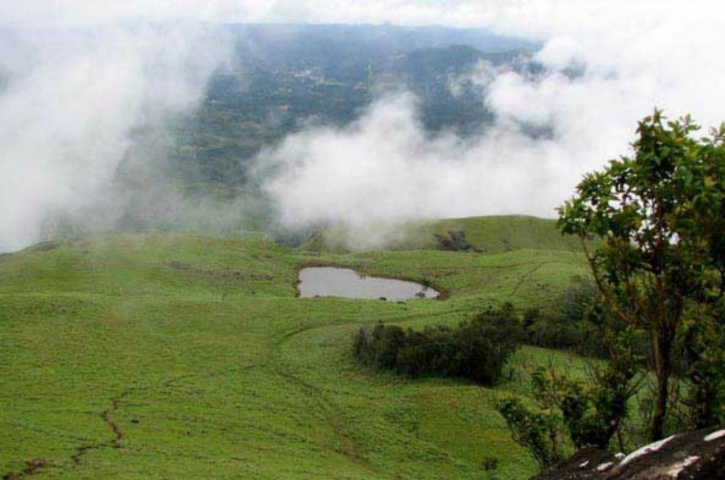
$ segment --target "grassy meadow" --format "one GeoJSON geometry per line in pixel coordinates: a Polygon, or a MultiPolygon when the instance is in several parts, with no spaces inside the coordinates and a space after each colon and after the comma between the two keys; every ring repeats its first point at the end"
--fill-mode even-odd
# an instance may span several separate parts
{"type": "Polygon", "coordinates": [[[510,300],[517,308],[553,306],[559,293],[588,269],[573,243],[561,239],[550,221],[520,217],[494,217],[442,222],[418,227],[409,248],[358,253],[315,248],[292,249],[259,239],[224,239],[175,234],[121,235],[42,243],[23,251],[0,256],[0,476],[70,479],[208,478],[297,479],[525,479],[535,472],[535,462],[512,441],[502,418],[493,410],[493,401],[504,394],[527,394],[526,367],[549,362],[581,369],[581,361],[569,354],[525,347],[516,354],[510,379],[495,389],[485,389],[467,382],[439,379],[411,380],[359,367],[349,352],[352,332],[361,325],[382,321],[415,327],[442,322],[457,322],[488,306],[510,300]],[[345,265],[369,274],[428,282],[445,293],[446,299],[391,302],[329,298],[297,299],[295,288],[297,270],[306,265],[345,265]],[[433,232],[462,227],[478,252],[440,252],[427,239],[433,232]],[[483,468],[496,458],[496,469],[483,468]]]}

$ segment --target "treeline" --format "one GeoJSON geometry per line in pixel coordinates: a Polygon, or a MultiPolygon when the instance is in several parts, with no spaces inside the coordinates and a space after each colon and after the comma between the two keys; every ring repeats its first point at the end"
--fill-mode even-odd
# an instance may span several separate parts
{"type": "Polygon", "coordinates": [[[506,363],[524,339],[524,331],[512,305],[507,302],[501,309],[489,308],[475,317],[456,326],[440,325],[428,327],[420,331],[380,323],[372,327],[361,327],[353,338],[353,352],[355,357],[365,364],[415,378],[422,376],[437,376],[466,378],[487,386],[493,385],[501,381],[506,363]]]}

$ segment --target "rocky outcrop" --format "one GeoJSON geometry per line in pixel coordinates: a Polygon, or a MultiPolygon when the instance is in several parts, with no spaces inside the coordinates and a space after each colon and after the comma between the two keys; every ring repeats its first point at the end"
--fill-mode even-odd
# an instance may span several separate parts
{"type": "Polygon", "coordinates": [[[677,434],[641,448],[627,455],[598,450],[583,450],[562,464],[549,471],[534,477],[530,480],[681,480],[710,480],[725,479],[725,427],[721,427],[677,434]]]}

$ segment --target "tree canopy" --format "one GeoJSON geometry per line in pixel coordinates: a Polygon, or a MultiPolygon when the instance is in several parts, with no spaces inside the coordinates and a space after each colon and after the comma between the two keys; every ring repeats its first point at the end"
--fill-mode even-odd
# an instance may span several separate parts
{"type": "Polygon", "coordinates": [[[656,377],[655,400],[650,432],[652,439],[663,438],[673,376],[689,380],[690,406],[694,426],[704,426],[721,421],[723,370],[723,298],[725,291],[725,154],[725,125],[703,137],[694,137],[700,128],[688,117],[669,122],[658,110],[639,122],[632,155],[613,160],[601,171],[587,174],[577,187],[575,196],[559,208],[559,227],[563,233],[577,235],[581,238],[599,294],[618,322],[629,328],[647,331],[651,348],[651,368],[656,377]],[[591,250],[587,242],[593,236],[602,240],[591,250]]]}

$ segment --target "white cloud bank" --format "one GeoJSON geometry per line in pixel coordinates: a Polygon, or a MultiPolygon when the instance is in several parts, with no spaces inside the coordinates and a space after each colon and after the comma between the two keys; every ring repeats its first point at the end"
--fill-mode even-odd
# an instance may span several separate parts
{"type": "MultiPolygon", "coordinates": [[[[554,216],[556,207],[569,197],[583,173],[601,167],[607,160],[628,153],[637,121],[659,106],[670,118],[689,113],[707,127],[725,121],[725,58],[718,47],[725,42],[725,29],[721,28],[716,2],[540,1],[488,2],[493,8],[479,19],[497,30],[544,40],[544,46],[535,59],[546,67],[546,74],[533,77],[512,72],[493,72],[484,68],[473,74],[486,89],[483,100],[497,115],[497,124],[471,141],[449,137],[427,139],[416,119],[415,103],[406,97],[383,99],[352,127],[341,130],[312,130],[288,137],[279,148],[262,156],[261,163],[277,165],[280,173],[267,187],[279,200],[280,219],[291,225],[325,222],[344,222],[363,232],[370,223],[426,218],[511,213],[554,216]],[[521,134],[520,125],[548,127],[554,134],[534,140],[521,134]],[[574,76],[564,74],[573,67],[582,74],[574,76]]],[[[466,2],[452,2],[453,15],[473,5],[466,2]]],[[[432,9],[443,2],[421,2],[432,9]]]]}
{"type": "Polygon", "coordinates": [[[197,101],[212,70],[223,55],[209,46],[215,44],[202,39],[210,33],[200,29],[149,27],[121,28],[110,27],[100,30],[19,29],[3,31],[0,52],[0,73],[5,84],[0,91],[0,251],[17,248],[37,240],[48,213],[77,210],[99,201],[117,167],[130,147],[133,129],[163,128],[165,116],[188,109],[197,101]],[[207,50],[198,48],[203,43],[207,50]]]}
{"type": "Polygon", "coordinates": [[[535,213],[552,215],[546,201],[561,190],[559,161],[564,153],[556,142],[534,141],[511,128],[499,127],[470,142],[449,135],[429,140],[415,117],[415,102],[411,96],[403,95],[379,101],[355,124],[343,130],[317,129],[290,136],[274,151],[262,155],[266,161],[280,170],[268,184],[268,190],[279,200],[282,221],[292,227],[322,222],[343,222],[361,227],[370,222],[386,222],[417,218],[473,215],[487,213],[513,213],[535,208],[535,213]]]}
{"type": "Polygon", "coordinates": [[[116,166],[127,146],[129,130],[145,123],[150,112],[172,112],[192,105],[218,56],[195,48],[200,30],[187,26],[194,22],[265,22],[435,24],[486,28],[545,42],[537,60],[548,68],[548,75],[534,79],[510,72],[484,72],[480,82],[488,86],[483,100],[498,116],[498,124],[475,139],[466,141],[453,137],[427,139],[416,119],[415,102],[408,97],[389,98],[374,106],[353,126],[343,130],[309,130],[287,138],[278,149],[264,153],[259,162],[284,167],[266,186],[279,200],[280,217],[289,225],[339,220],[362,227],[373,221],[515,212],[551,216],[556,206],[571,193],[581,174],[626,151],[637,120],[659,105],[672,117],[688,112],[706,126],[725,120],[725,94],[723,89],[725,29],[721,27],[722,8],[719,1],[573,0],[337,0],[183,0],[154,2],[135,0],[37,0],[0,5],[0,26],[10,26],[18,37],[0,42],[0,74],[10,74],[10,82],[0,93],[0,219],[0,250],[23,245],[35,238],[44,211],[54,207],[68,208],[88,203],[116,166]],[[549,125],[553,137],[534,141],[517,131],[520,124],[549,125]],[[139,22],[179,22],[171,32],[133,26],[119,29],[116,24],[135,25],[139,22]],[[62,37],[56,27],[83,26],[85,34],[62,37]],[[583,74],[573,79],[561,73],[573,65],[583,74]]]}

